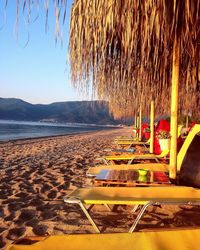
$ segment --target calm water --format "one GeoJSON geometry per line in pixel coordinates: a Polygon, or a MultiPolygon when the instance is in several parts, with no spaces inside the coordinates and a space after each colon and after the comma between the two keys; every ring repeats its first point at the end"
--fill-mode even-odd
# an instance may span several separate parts
{"type": "Polygon", "coordinates": [[[82,133],[91,131],[95,131],[104,129],[108,129],[111,127],[85,125],[75,124],[59,124],[37,122],[28,122],[12,121],[0,120],[0,141],[5,141],[18,139],[33,138],[49,136],[58,135],[62,135],[78,133],[82,133]]]}

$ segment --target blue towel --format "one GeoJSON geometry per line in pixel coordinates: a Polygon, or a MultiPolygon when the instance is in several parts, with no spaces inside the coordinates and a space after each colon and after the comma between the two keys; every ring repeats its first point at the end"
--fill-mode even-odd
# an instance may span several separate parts
{"type": "Polygon", "coordinates": [[[135,148],[131,148],[133,149],[116,149],[112,151],[121,152],[125,152],[134,153],[135,152],[135,148]]]}

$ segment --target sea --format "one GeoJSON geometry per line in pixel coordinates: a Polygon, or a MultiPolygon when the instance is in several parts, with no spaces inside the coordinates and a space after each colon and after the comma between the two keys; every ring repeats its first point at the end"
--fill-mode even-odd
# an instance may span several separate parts
{"type": "Polygon", "coordinates": [[[4,120],[0,120],[0,141],[6,141],[22,139],[36,138],[53,136],[64,135],[69,135],[79,133],[83,133],[87,132],[96,131],[116,128],[113,126],[107,126],[91,124],[87,124],[67,123],[63,123],[41,122],[36,122],[18,121],[4,120]]]}

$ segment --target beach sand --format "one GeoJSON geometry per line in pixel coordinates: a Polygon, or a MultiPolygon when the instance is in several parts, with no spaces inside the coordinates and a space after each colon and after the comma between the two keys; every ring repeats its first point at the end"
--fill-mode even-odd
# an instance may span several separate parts
{"type": "MultiPolygon", "coordinates": [[[[86,170],[91,166],[97,165],[95,159],[108,153],[107,149],[116,146],[112,143],[115,137],[121,135],[129,135],[131,130],[129,127],[120,129],[95,132],[66,136],[26,140],[21,140],[3,143],[0,144],[0,170],[1,174],[0,187],[0,248],[4,248],[6,245],[20,237],[39,235],[52,235],[78,233],[94,233],[94,230],[85,216],[77,205],[64,204],[63,197],[77,187],[81,187],[91,185],[91,180],[86,177],[86,170]]],[[[200,226],[200,209],[191,207],[163,206],[150,208],[138,226],[137,230],[148,229],[167,228],[195,226],[200,226]]],[[[119,206],[117,210],[109,212],[102,206],[96,206],[92,209],[93,217],[97,224],[105,233],[112,232],[127,232],[135,217],[135,214],[130,212],[130,207],[119,206]]]]}

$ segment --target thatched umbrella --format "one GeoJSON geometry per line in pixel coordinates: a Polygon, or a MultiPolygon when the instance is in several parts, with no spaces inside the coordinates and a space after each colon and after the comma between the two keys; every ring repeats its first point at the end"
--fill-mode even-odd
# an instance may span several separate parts
{"type": "MultiPolygon", "coordinates": [[[[162,0],[157,1],[111,0],[106,1],[92,0],[76,0],[72,9],[71,18],[70,47],[71,71],[72,76],[75,86],[86,87],[88,82],[92,81],[94,86],[98,91],[100,96],[105,97],[112,95],[118,97],[123,96],[125,100],[133,96],[137,96],[144,88],[148,92],[147,99],[150,96],[159,96],[164,92],[164,98],[160,98],[164,107],[167,94],[169,97],[169,89],[171,85],[171,72],[173,42],[177,34],[181,34],[181,45],[183,49],[181,56],[181,79],[184,83],[180,88],[183,97],[187,94],[197,92],[197,70],[199,63],[198,47],[199,23],[199,0],[175,1],[170,0],[166,1],[162,0]]],[[[182,101],[180,103],[181,107],[187,109],[192,107],[190,103],[182,101]]],[[[197,98],[194,98],[193,103],[198,102],[197,98]]]]}
{"type": "MultiPolygon", "coordinates": [[[[176,156],[176,131],[177,123],[176,119],[177,115],[177,84],[180,80],[179,91],[180,100],[179,103],[179,110],[184,111],[192,110],[199,115],[199,109],[195,109],[199,105],[200,97],[200,88],[199,84],[200,76],[200,51],[199,46],[200,28],[200,0],[150,0],[146,1],[138,0],[109,0],[105,1],[99,0],[75,0],[71,14],[70,46],[71,76],[75,86],[87,88],[87,84],[91,82],[101,97],[116,100],[111,102],[114,111],[119,112],[118,106],[119,101],[128,100],[139,101],[142,92],[142,106],[149,105],[149,99],[155,99],[156,106],[161,103],[159,112],[168,109],[170,97],[170,89],[172,89],[172,106],[171,110],[172,122],[171,121],[172,129],[171,150],[176,156]]],[[[170,164],[176,167],[176,161],[172,160],[170,164]]],[[[170,177],[175,177],[176,173],[172,171],[170,177]]]]}
{"type": "MultiPolygon", "coordinates": [[[[180,38],[181,45],[180,66],[180,78],[181,84],[179,89],[180,97],[182,97],[179,102],[180,110],[185,110],[186,114],[193,109],[194,104],[199,104],[200,100],[199,95],[200,66],[199,59],[199,26],[200,0],[149,0],[145,1],[141,0],[75,0],[71,12],[70,37],[70,48],[71,70],[72,79],[75,86],[88,88],[91,82],[93,83],[94,91],[97,91],[99,97],[112,99],[110,106],[118,107],[117,103],[126,100],[133,100],[137,103],[143,102],[142,107],[149,106],[149,99],[155,99],[157,114],[169,110],[169,105],[172,68],[172,55],[173,43],[177,34],[180,38]],[[143,96],[140,101],[141,91],[148,94],[143,96]],[[116,104],[113,100],[117,100],[116,104]]],[[[20,6],[23,12],[23,19],[26,18],[29,24],[31,12],[35,9],[44,8],[46,15],[46,21],[48,22],[49,9],[53,4],[55,11],[55,36],[59,37],[59,24],[65,22],[67,13],[68,0],[45,0],[41,1],[35,0],[16,0],[17,6],[17,13],[16,24],[20,15],[20,6]]],[[[4,0],[5,8],[10,0],[4,0]]],[[[128,105],[133,107],[133,114],[136,105],[128,105]]]]}
{"type": "MultiPolygon", "coordinates": [[[[111,109],[117,117],[122,116],[124,110],[126,110],[126,116],[135,113],[137,107],[142,106],[144,110],[148,107],[151,99],[155,100],[156,113],[160,114],[165,111],[169,110],[170,94],[171,90],[175,90],[172,95],[172,106],[171,112],[172,116],[172,136],[171,153],[176,154],[176,132],[177,102],[173,100],[177,99],[177,93],[179,93],[179,111],[192,111],[196,116],[200,114],[198,107],[200,102],[200,18],[200,0],[97,0],[75,0],[71,12],[70,37],[70,44],[71,78],[75,87],[88,89],[91,83],[94,90],[100,98],[109,99],[111,109]],[[177,90],[177,84],[179,80],[179,92],[177,90]]],[[[55,6],[56,26],[56,37],[59,36],[59,21],[62,17],[65,21],[67,0],[52,0],[55,6]]],[[[33,3],[39,4],[38,0],[29,1],[27,0],[21,1],[17,0],[18,6],[23,3],[23,12],[26,8],[29,14],[33,3]]],[[[46,14],[48,18],[48,0],[44,0],[46,14]]],[[[174,159],[170,164],[176,166],[174,159]]],[[[174,178],[176,173],[171,172],[174,178]]],[[[19,13],[19,7],[16,12],[19,13]]]]}

